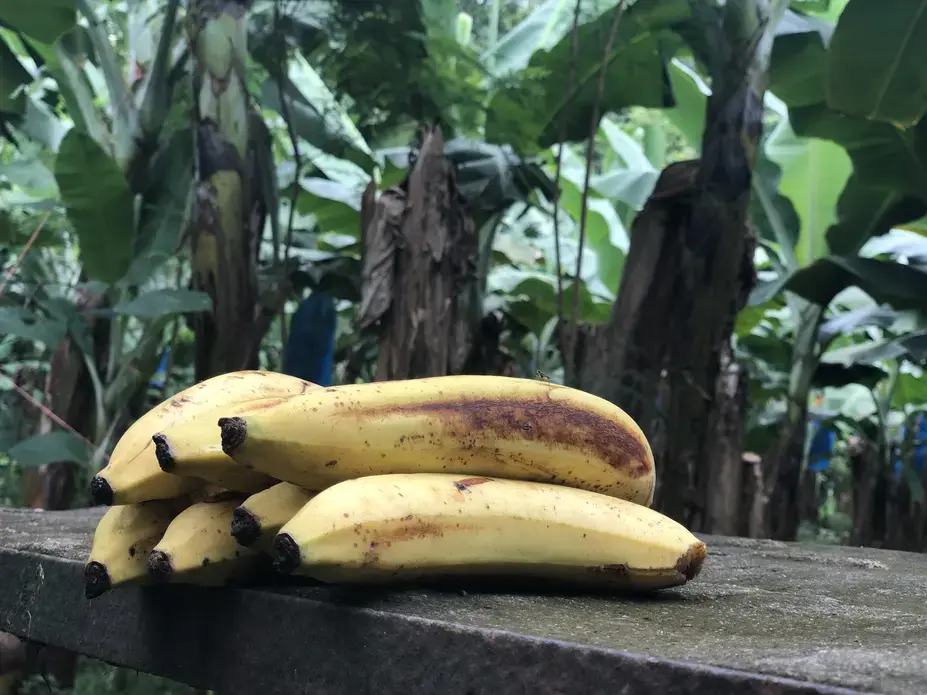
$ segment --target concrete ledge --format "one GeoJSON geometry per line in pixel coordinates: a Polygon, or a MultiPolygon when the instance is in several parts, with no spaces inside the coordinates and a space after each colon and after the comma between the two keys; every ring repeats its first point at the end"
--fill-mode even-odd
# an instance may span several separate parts
{"type": "Polygon", "coordinates": [[[509,693],[779,695],[866,692],[912,695],[927,694],[927,555],[837,547],[814,547],[732,538],[706,537],[711,554],[702,575],[692,584],[653,600],[459,591],[377,591],[286,585],[247,589],[156,588],[112,592],[91,602],[83,598],[82,567],[101,508],[68,512],[0,510],[0,630],[228,695],[311,693],[487,693],[509,693]]]}

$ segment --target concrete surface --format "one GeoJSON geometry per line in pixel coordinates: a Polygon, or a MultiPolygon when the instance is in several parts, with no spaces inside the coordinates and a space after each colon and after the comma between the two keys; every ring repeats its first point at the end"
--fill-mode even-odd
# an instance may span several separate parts
{"type": "Polygon", "coordinates": [[[503,693],[750,694],[872,692],[900,695],[927,695],[927,555],[845,547],[811,546],[707,536],[709,556],[702,574],[690,585],[647,598],[559,595],[467,588],[371,590],[273,583],[261,588],[164,587],[115,591],[89,602],[83,596],[82,566],[101,508],[68,512],[0,510],[0,630],[230,695],[234,693],[503,693]]]}

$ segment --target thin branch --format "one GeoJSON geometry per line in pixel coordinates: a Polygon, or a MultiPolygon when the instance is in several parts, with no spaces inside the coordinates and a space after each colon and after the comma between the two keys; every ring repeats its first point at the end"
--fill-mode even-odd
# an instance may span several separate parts
{"type": "Polygon", "coordinates": [[[611,54],[625,6],[625,0],[619,0],[607,39],[598,81],[596,97],[593,106],[589,137],[587,143],[585,176],[581,199],[579,241],[572,310],[569,345],[570,361],[575,360],[576,345],[578,337],[579,303],[583,255],[585,240],[589,191],[596,137],[599,123],[600,111],[608,69],[611,62],[611,54]]]}
{"type": "MultiPolygon", "coordinates": [[[[177,316],[172,323],[171,336],[168,343],[168,348],[167,361],[165,366],[164,379],[161,389],[161,400],[167,399],[167,391],[170,380],[170,376],[174,362],[178,340],[181,317],[177,316]]],[[[183,264],[178,262],[176,285],[180,287],[183,271],[183,264]]]]}
{"type": "Polygon", "coordinates": [[[13,275],[21,263],[23,259],[36,239],[39,233],[44,226],[50,214],[50,210],[46,212],[31,235],[19,256],[12,266],[8,270],[0,287],[0,294],[2,294],[13,275]]]}
{"type": "Polygon", "coordinates": [[[46,406],[38,401],[29,393],[7,375],[3,374],[17,392],[33,406],[54,422],[80,439],[91,452],[93,457],[100,456],[105,460],[108,460],[109,456],[102,452],[89,440],[78,432],[46,406]]]}
{"type": "MultiPolygon", "coordinates": [[[[288,265],[294,230],[295,214],[300,187],[300,179],[302,164],[298,138],[295,129],[286,97],[285,86],[286,67],[288,59],[285,48],[278,67],[277,81],[282,115],[286,124],[288,136],[293,150],[294,168],[294,177],[290,200],[283,263],[283,269],[285,274],[288,265]]],[[[281,344],[284,349],[287,341],[287,329],[285,311],[285,300],[287,283],[283,282],[283,299],[281,303],[280,320],[281,344]]],[[[279,22],[278,5],[275,3],[275,32],[279,22]]]]}
{"type": "MultiPolygon", "coordinates": [[[[556,159],[555,178],[556,196],[554,202],[553,220],[554,224],[555,257],[557,281],[557,305],[558,327],[562,327],[564,318],[563,283],[559,219],[560,183],[562,168],[562,158],[567,124],[572,111],[573,100],[571,96],[566,103],[560,117],[558,137],[558,147],[556,159]]],[[[578,29],[581,11],[581,0],[576,0],[571,31],[571,56],[569,66],[567,89],[568,94],[573,93],[578,53],[578,29]]],[[[572,356],[564,356],[565,370],[565,375],[571,373],[572,367],[566,368],[567,359],[572,360],[572,356]]]]}

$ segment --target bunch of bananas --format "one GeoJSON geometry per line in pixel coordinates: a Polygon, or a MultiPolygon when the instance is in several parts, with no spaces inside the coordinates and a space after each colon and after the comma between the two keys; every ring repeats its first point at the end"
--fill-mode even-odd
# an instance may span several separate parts
{"type": "Polygon", "coordinates": [[[97,527],[85,571],[85,594],[91,599],[114,587],[166,582],[218,585],[248,580],[264,567],[328,582],[380,582],[466,576],[491,576],[654,590],[682,584],[699,574],[707,547],[679,523],[651,509],[656,473],[650,444],[636,423],[616,405],[582,391],[539,380],[491,376],[450,376],[321,388],[292,376],[257,370],[228,373],[203,381],[159,404],[132,425],[116,445],[109,462],[90,483],[94,503],[110,506],[97,527]]]}

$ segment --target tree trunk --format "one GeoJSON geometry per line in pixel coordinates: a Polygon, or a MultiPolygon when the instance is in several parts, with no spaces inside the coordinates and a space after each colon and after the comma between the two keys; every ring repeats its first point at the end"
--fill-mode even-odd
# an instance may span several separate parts
{"type": "Polygon", "coordinates": [[[767,501],[763,480],[761,457],[753,452],[746,452],[742,455],[743,471],[743,483],[741,501],[741,516],[738,535],[754,538],[764,537],[766,526],[764,517],[767,501]]]}
{"type": "Polygon", "coordinates": [[[764,479],[765,495],[768,503],[764,513],[765,523],[765,532],[763,536],[778,540],[789,541],[796,539],[801,515],[801,478],[806,429],[806,407],[802,407],[798,416],[793,419],[787,419],[781,423],[775,442],[764,455],[762,465],[764,479]]]}
{"type": "Polygon", "coordinates": [[[696,528],[707,533],[726,535],[738,535],[742,513],[743,471],[743,440],[747,394],[748,376],[739,364],[734,361],[729,346],[725,345],[722,354],[722,369],[717,383],[716,396],[718,405],[714,412],[715,419],[705,459],[706,475],[702,477],[705,483],[698,497],[703,503],[706,511],[704,519],[696,528]]]}
{"type": "Polygon", "coordinates": [[[873,527],[874,501],[876,486],[876,471],[875,452],[870,443],[859,437],[851,437],[848,449],[852,482],[852,525],[850,545],[861,546],[871,546],[874,539],[873,527]]]}
{"type": "Polygon", "coordinates": [[[477,231],[457,188],[454,168],[444,154],[444,141],[439,127],[425,129],[417,159],[403,185],[391,188],[382,194],[371,212],[368,207],[361,216],[370,221],[364,230],[364,255],[361,304],[357,316],[358,329],[364,330],[376,324],[379,336],[379,351],[376,380],[392,380],[462,373],[473,344],[472,303],[475,297],[478,244],[477,231]]]}
{"type": "Polygon", "coordinates": [[[720,404],[715,392],[722,352],[730,339],[736,315],[744,306],[754,282],[753,245],[748,232],[748,206],[757,145],[762,132],[763,98],[768,78],[767,72],[775,26],[786,6],[783,2],[772,17],[765,0],[726,4],[721,27],[705,27],[722,42],[713,70],[697,185],[698,193],[683,233],[683,271],[676,281],[675,301],[667,314],[674,338],[670,343],[668,374],[670,393],[667,433],[668,451],[663,463],[664,481],[658,507],[667,515],[691,526],[704,510],[703,500],[692,500],[692,491],[702,488],[700,480],[706,473],[702,465],[711,454],[710,425],[720,404]]]}
{"type": "Polygon", "coordinates": [[[580,388],[605,398],[618,405],[639,423],[648,438],[654,440],[665,421],[665,411],[659,408],[659,392],[673,334],[667,331],[666,315],[675,300],[673,279],[681,272],[682,231],[694,196],[698,167],[697,160],[674,163],[662,171],[651,195],[632,223],[629,251],[609,322],[602,327],[590,327],[586,332],[585,349],[577,352],[575,370],[580,388]]]}
{"type": "Polygon", "coordinates": [[[714,454],[714,423],[724,422],[726,390],[717,391],[721,359],[728,347],[736,315],[743,307],[754,282],[752,238],[748,230],[748,205],[757,144],[762,131],[763,102],[774,29],[788,3],[778,2],[771,13],[766,0],[726,4],[719,24],[705,23],[704,29],[715,48],[711,72],[712,93],[709,98],[699,166],[688,163],[667,167],[654,193],[656,202],[668,196],[674,205],[659,220],[648,215],[632,233],[631,246],[615,309],[597,358],[589,359],[581,386],[619,404],[627,404],[645,428],[653,429],[647,410],[653,407],[660,378],[665,378],[669,402],[664,404],[666,452],[657,465],[661,475],[654,506],[690,528],[702,523],[707,506],[703,495],[710,492],[710,472],[701,464],[714,454]],[[640,407],[626,392],[642,381],[640,407]],[[653,222],[653,239],[638,233],[653,222]],[[680,185],[670,185],[671,175],[680,185]]]}
{"type": "Polygon", "coordinates": [[[193,73],[195,152],[195,193],[191,229],[193,288],[207,292],[212,300],[212,314],[199,313],[194,320],[196,340],[196,380],[201,380],[220,373],[258,367],[258,346],[266,326],[258,310],[256,260],[266,212],[258,182],[253,180],[256,142],[254,137],[255,113],[249,99],[245,70],[247,65],[246,22],[251,0],[191,0],[189,11],[192,25],[190,41],[195,59],[193,73]]]}

